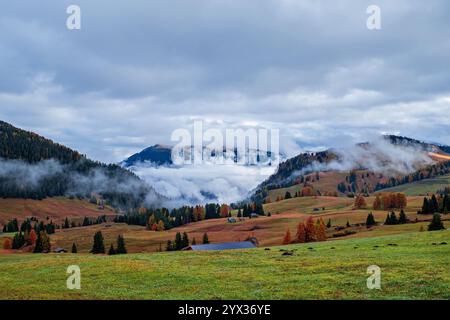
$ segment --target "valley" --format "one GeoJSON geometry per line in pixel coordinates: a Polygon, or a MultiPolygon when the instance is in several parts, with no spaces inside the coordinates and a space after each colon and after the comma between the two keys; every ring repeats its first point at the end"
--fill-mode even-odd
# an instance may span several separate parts
{"type": "MultiPolygon", "coordinates": [[[[450,280],[448,272],[450,228],[449,206],[450,166],[446,147],[427,144],[409,138],[388,136],[378,145],[362,144],[357,147],[362,159],[349,161],[341,152],[329,151],[301,154],[284,162],[246,198],[241,190],[249,189],[249,179],[243,180],[251,166],[237,173],[237,180],[225,180],[230,172],[225,170],[216,178],[198,168],[197,175],[203,175],[203,184],[224,189],[234,189],[234,197],[240,196],[241,201],[234,203],[215,202],[192,205],[158,193],[168,181],[164,170],[189,170],[185,168],[168,168],[168,147],[155,146],[131,157],[120,166],[94,162],[76,152],[31,133],[0,123],[0,135],[4,137],[0,146],[0,159],[3,170],[0,175],[0,245],[0,298],[19,299],[178,299],[447,299],[450,280]],[[250,241],[258,246],[252,249],[208,251],[179,251],[195,245],[250,241]],[[367,265],[378,264],[383,270],[383,291],[367,291],[365,284],[367,265]],[[70,291],[65,288],[66,269],[69,264],[79,265],[83,274],[83,291],[70,291]],[[142,162],[150,163],[152,171],[133,173],[124,168],[142,162]],[[403,160],[398,162],[386,151],[378,153],[380,146],[402,155],[403,160]],[[38,155],[25,152],[16,145],[32,146],[38,155]],[[159,185],[141,177],[159,174],[159,185]],[[363,168],[360,164],[374,154],[378,159],[363,168]],[[117,254],[120,239],[125,250],[117,254]],[[384,167],[383,172],[369,170],[380,166],[384,167]],[[434,224],[441,231],[427,231],[434,224]],[[184,206],[170,206],[176,200],[184,206]],[[310,234],[302,238],[299,229],[310,234]],[[415,159],[412,150],[421,154],[415,159]],[[42,278],[50,280],[37,285],[42,278]]],[[[184,190],[192,193],[197,185],[182,183],[184,190]]],[[[171,183],[176,186],[181,180],[176,175],[171,183]]]]}

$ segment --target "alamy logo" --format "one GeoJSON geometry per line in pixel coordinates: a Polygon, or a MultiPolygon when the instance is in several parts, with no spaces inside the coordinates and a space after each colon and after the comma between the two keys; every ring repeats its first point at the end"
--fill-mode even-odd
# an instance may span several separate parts
{"type": "Polygon", "coordinates": [[[67,269],[66,273],[71,275],[67,278],[66,284],[68,289],[71,290],[80,290],[81,288],[81,271],[79,266],[75,265],[70,265],[67,269]]]}
{"type": "Polygon", "coordinates": [[[81,8],[77,5],[71,5],[67,7],[66,12],[69,16],[66,21],[66,23],[67,29],[72,30],[80,30],[81,28],[81,8]]]}
{"type": "Polygon", "coordinates": [[[181,128],[174,130],[171,136],[171,141],[178,142],[172,150],[172,162],[177,165],[202,164],[206,163],[219,165],[224,164],[256,165],[261,166],[277,166],[279,162],[279,129],[253,128],[227,128],[223,130],[212,128],[205,130],[202,121],[194,121],[193,128],[193,134],[187,129],[181,128]]]}
{"type": "Polygon", "coordinates": [[[370,30],[380,30],[381,28],[381,10],[379,6],[375,5],[371,5],[367,7],[366,13],[370,15],[367,19],[366,24],[367,28],[370,30]]]}
{"type": "Polygon", "coordinates": [[[367,279],[367,288],[371,290],[375,289],[380,290],[381,288],[381,268],[376,265],[372,265],[367,268],[367,274],[371,274],[370,275],[367,279]]]}

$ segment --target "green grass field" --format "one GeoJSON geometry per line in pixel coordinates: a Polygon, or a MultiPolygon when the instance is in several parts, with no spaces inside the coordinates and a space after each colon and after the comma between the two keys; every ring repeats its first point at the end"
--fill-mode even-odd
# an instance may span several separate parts
{"type": "Polygon", "coordinates": [[[280,247],[262,248],[244,251],[200,252],[184,252],[112,256],[76,255],[68,254],[56,255],[16,254],[2,255],[0,259],[0,299],[450,299],[450,244],[440,244],[450,240],[450,231],[418,232],[382,237],[354,239],[280,247]],[[81,266],[81,290],[67,290],[66,285],[66,268],[73,264],[81,266]],[[376,264],[382,271],[381,290],[370,290],[366,288],[367,266],[376,264]],[[293,250],[293,256],[283,256],[281,249],[293,250]]]}

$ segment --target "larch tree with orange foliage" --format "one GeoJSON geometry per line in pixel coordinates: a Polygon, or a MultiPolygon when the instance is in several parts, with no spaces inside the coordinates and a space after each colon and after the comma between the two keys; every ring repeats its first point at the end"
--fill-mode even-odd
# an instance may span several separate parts
{"type": "Polygon", "coordinates": [[[283,244],[285,245],[290,244],[292,240],[291,241],[291,236],[290,229],[287,229],[286,233],[283,240],[283,244]]]}
{"type": "Polygon", "coordinates": [[[306,241],[306,232],[304,223],[303,221],[299,223],[297,227],[296,241],[299,243],[305,243],[306,241]]]}
{"type": "Polygon", "coordinates": [[[324,222],[322,218],[320,218],[318,225],[317,223],[316,237],[317,241],[324,241],[327,239],[326,232],[326,227],[324,222]]]}
{"type": "Polygon", "coordinates": [[[382,208],[382,204],[380,196],[377,194],[373,204],[373,209],[376,210],[381,210],[382,208]]]}
{"type": "Polygon", "coordinates": [[[305,242],[312,242],[316,240],[316,229],[313,218],[310,216],[307,220],[305,228],[305,242]]]}
{"type": "Polygon", "coordinates": [[[10,238],[6,238],[4,241],[3,245],[3,249],[6,250],[10,250],[12,247],[12,243],[10,238]]]}
{"type": "Polygon", "coordinates": [[[224,204],[222,204],[220,208],[220,215],[223,219],[224,218],[229,216],[229,209],[228,205],[224,204]]]}
{"type": "Polygon", "coordinates": [[[37,235],[34,229],[32,229],[29,234],[29,240],[31,245],[35,245],[36,243],[37,235]]]}
{"type": "Polygon", "coordinates": [[[367,208],[367,205],[365,199],[362,195],[358,195],[355,199],[354,206],[355,209],[363,209],[367,208]]]}
{"type": "Polygon", "coordinates": [[[163,221],[164,220],[160,220],[157,225],[157,231],[164,231],[165,229],[165,225],[163,221]]]}
{"type": "Polygon", "coordinates": [[[304,197],[313,196],[314,194],[314,192],[312,188],[310,187],[306,187],[302,188],[301,192],[301,196],[304,197]]]}

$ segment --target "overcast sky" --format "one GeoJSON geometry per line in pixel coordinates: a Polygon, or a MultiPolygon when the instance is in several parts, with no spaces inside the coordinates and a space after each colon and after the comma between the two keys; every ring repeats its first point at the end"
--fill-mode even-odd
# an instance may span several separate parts
{"type": "Polygon", "coordinates": [[[288,153],[364,140],[379,133],[396,133],[420,139],[450,144],[450,4],[448,0],[436,1],[384,1],[218,0],[74,1],[12,1],[0,0],[0,119],[41,134],[78,150],[97,160],[116,162],[147,146],[158,143],[170,143],[170,134],[176,128],[189,127],[194,119],[203,119],[209,126],[228,127],[262,126],[281,129],[282,149],[288,153]],[[66,7],[77,3],[82,10],[81,30],[67,30],[66,25],[66,7]],[[366,28],[367,8],[372,3],[381,7],[382,30],[371,31],[366,28]]]}

